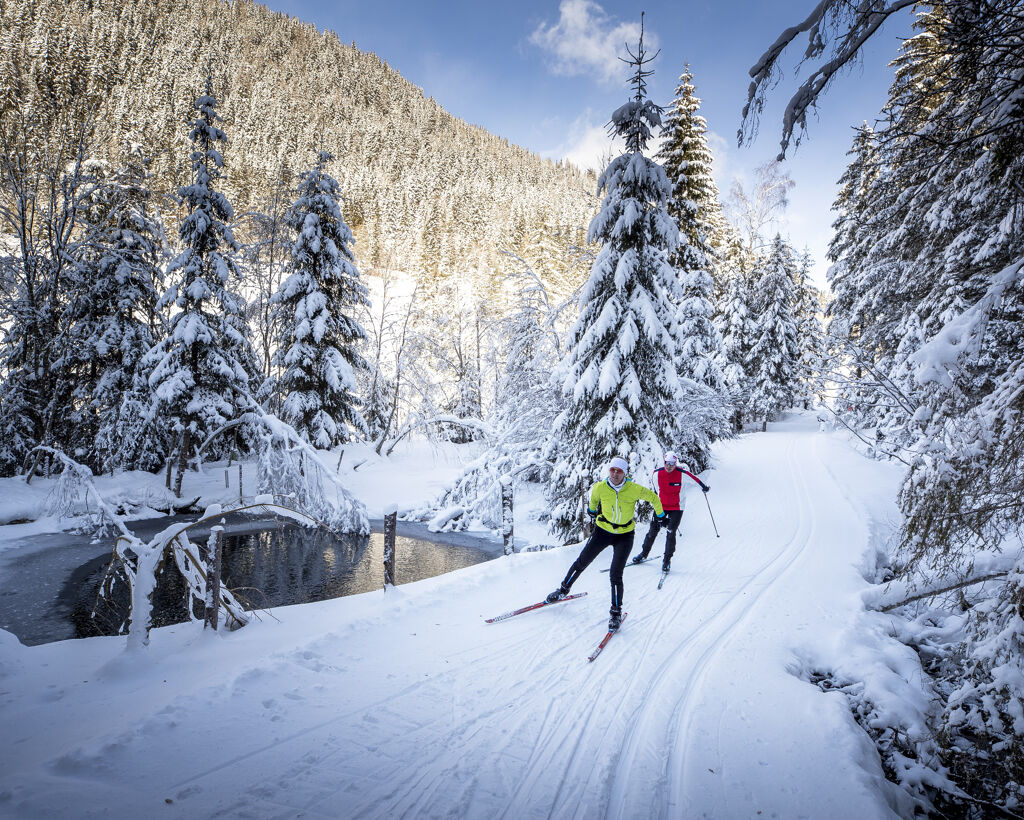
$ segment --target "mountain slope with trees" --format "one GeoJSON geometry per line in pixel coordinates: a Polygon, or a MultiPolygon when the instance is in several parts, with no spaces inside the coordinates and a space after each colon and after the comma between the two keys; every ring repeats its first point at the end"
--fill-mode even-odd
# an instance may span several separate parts
{"type": "Polygon", "coordinates": [[[126,144],[145,144],[151,156],[155,191],[168,195],[189,181],[188,151],[182,126],[209,75],[231,140],[222,153],[229,173],[222,186],[247,230],[246,213],[263,210],[278,183],[294,184],[294,176],[306,167],[309,150],[328,150],[338,158],[337,178],[345,199],[342,211],[356,238],[361,265],[384,263],[431,277],[495,264],[498,243],[515,251],[537,230],[566,232],[585,224],[596,205],[594,176],[570,165],[545,160],[482,129],[459,121],[375,55],[341,41],[345,33],[325,31],[250,1],[88,0],[15,0],[0,6],[0,100],[8,110],[31,110],[35,97],[76,104],[81,115],[95,117],[94,150],[111,162],[126,144]]]}

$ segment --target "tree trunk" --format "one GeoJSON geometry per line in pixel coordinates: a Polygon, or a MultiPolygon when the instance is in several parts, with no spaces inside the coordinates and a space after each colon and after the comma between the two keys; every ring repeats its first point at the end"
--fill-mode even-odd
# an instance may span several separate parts
{"type": "Polygon", "coordinates": [[[184,474],[187,467],[188,457],[192,444],[192,438],[190,429],[186,428],[183,433],[181,448],[179,456],[178,472],[175,481],[174,492],[176,496],[180,498],[184,474]]]}

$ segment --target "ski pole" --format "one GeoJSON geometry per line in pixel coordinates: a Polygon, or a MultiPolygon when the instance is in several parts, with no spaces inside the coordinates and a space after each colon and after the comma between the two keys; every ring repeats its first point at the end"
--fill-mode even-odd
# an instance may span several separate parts
{"type": "Polygon", "coordinates": [[[716,533],[716,537],[720,537],[717,528],[713,515],[711,511],[710,504],[706,493],[704,493],[705,501],[706,501],[710,516],[716,533]]]}

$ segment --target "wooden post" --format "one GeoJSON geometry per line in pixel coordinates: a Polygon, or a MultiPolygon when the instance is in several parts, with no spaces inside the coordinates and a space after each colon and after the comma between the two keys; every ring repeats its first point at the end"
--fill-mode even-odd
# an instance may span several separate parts
{"type": "Polygon", "coordinates": [[[229,471],[226,467],[224,474],[225,482],[225,488],[229,488],[230,484],[229,477],[229,471]]]}
{"type": "Polygon", "coordinates": [[[223,526],[217,525],[212,528],[210,538],[208,542],[207,581],[206,607],[204,628],[209,627],[217,632],[220,601],[220,590],[222,563],[223,541],[223,526]]]}
{"type": "Polygon", "coordinates": [[[238,476],[239,498],[240,502],[244,500],[243,497],[242,469],[242,463],[239,459],[238,468],[238,476]]]}
{"type": "Polygon", "coordinates": [[[385,511],[384,524],[384,553],[383,557],[384,571],[384,587],[395,586],[395,553],[397,522],[397,509],[392,509],[385,511]]]}
{"type": "Polygon", "coordinates": [[[511,475],[506,474],[501,477],[501,495],[502,529],[504,549],[504,555],[511,555],[514,551],[514,526],[513,503],[513,484],[511,475]]]}

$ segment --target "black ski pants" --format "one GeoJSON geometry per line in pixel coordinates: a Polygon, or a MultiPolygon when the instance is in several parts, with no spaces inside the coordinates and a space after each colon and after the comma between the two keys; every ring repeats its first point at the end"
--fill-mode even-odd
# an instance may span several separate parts
{"type": "Polygon", "coordinates": [[[570,589],[572,585],[600,553],[610,545],[614,550],[610,572],[611,594],[611,611],[615,614],[621,613],[623,594],[623,570],[634,543],[634,531],[614,534],[597,526],[574,563],[571,566],[561,585],[566,589],[570,589]]]}
{"type": "Polygon", "coordinates": [[[643,541],[641,553],[645,558],[649,556],[651,549],[659,531],[663,526],[666,530],[666,544],[664,553],[663,562],[669,562],[674,554],[676,547],[676,536],[683,512],[679,510],[667,510],[663,522],[656,518],[652,519],[650,527],[643,541]]]}

